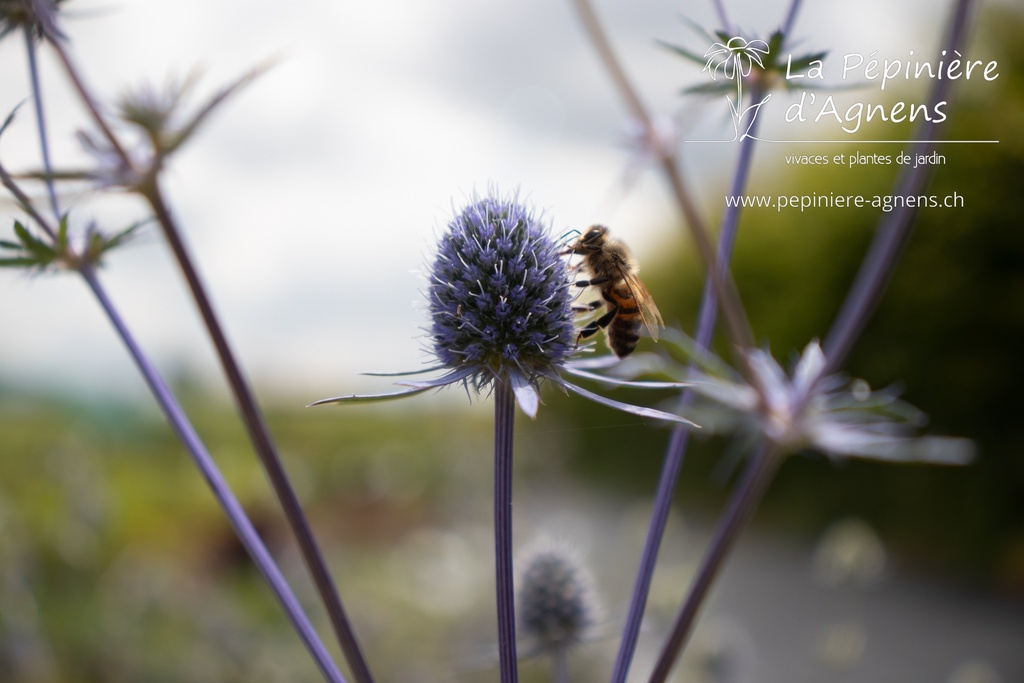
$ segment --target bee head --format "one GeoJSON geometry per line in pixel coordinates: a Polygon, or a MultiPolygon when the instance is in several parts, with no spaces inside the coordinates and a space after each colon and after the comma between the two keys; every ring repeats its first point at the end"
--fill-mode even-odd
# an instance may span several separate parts
{"type": "Polygon", "coordinates": [[[600,245],[603,241],[609,229],[600,225],[594,225],[586,231],[581,238],[581,242],[587,245],[600,245]]]}
{"type": "Polygon", "coordinates": [[[600,250],[605,241],[605,236],[608,230],[605,226],[595,225],[591,227],[561,253],[564,255],[573,254],[585,254],[600,250]]]}

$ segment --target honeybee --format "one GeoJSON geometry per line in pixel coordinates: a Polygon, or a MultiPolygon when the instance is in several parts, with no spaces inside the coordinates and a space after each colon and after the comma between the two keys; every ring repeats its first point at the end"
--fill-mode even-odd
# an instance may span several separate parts
{"type": "Polygon", "coordinates": [[[577,287],[597,287],[603,299],[575,308],[579,311],[592,311],[604,305],[606,310],[601,317],[591,322],[578,332],[577,341],[591,337],[601,329],[606,330],[609,346],[620,359],[630,355],[635,349],[639,340],[640,324],[644,324],[653,339],[658,340],[658,327],[665,327],[662,318],[649,292],[638,276],[638,268],[625,244],[619,240],[609,237],[608,228],[595,224],[562,253],[581,255],[590,279],[574,282],[577,287]]]}

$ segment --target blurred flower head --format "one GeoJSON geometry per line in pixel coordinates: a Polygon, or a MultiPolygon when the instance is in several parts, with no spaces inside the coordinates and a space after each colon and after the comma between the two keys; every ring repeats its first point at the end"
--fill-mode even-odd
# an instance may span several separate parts
{"type": "Polygon", "coordinates": [[[521,572],[517,582],[516,607],[521,633],[529,639],[536,653],[562,651],[585,640],[596,622],[599,609],[591,578],[582,563],[570,553],[552,545],[547,544],[529,552],[520,562],[521,572]]]}
{"type": "Polygon", "coordinates": [[[813,571],[816,578],[825,585],[836,586],[841,584],[870,585],[879,581],[884,573],[887,560],[887,555],[884,543],[875,530],[864,520],[854,517],[847,517],[832,523],[823,533],[819,540],[813,556],[813,571]]]}
{"type": "Polygon", "coordinates": [[[49,35],[53,37],[63,37],[56,27],[56,14],[61,4],[67,0],[0,0],[0,39],[17,29],[23,27],[29,28],[38,36],[49,35]]]}
{"type": "Polygon", "coordinates": [[[252,78],[251,74],[245,76],[205,105],[192,111],[186,111],[186,103],[199,80],[197,71],[182,79],[170,79],[161,86],[146,81],[122,93],[117,103],[117,114],[121,121],[143,134],[154,152],[159,155],[167,155],[181,145],[195,129],[204,116],[224,98],[226,94],[252,78]]]}
{"type": "Polygon", "coordinates": [[[80,129],[76,135],[83,149],[93,162],[89,170],[70,174],[71,178],[88,180],[100,189],[118,188],[131,189],[143,186],[159,166],[149,146],[141,142],[130,147],[123,145],[116,147],[101,136],[92,134],[80,129]]]}
{"type": "Polygon", "coordinates": [[[866,382],[837,376],[821,376],[825,366],[825,356],[817,342],[807,344],[790,377],[766,350],[752,349],[746,353],[749,382],[699,372],[692,376],[694,391],[725,409],[729,415],[719,423],[737,430],[753,430],[786,452],[813,448],[831,456],[849,456],[901,461],[915,460],[946,464],[963,464],[973,456],[972,442],[963,439],[939,437],[914,437],[914,431],[924,423],[924,414],[896,398],[892,391],[872,391],[866,382]]]}
{"type": "Polygon", "coordinates": [[[253,69],[221,89],[200,106],[186,111],[185,103],[199,78],[195,74],[181,81],[173,80],[160,88],[147,83],[127,91],[119,99],[115,110],[120,128],[106,127],[100,132],[78,131],[77,136],[84,150],[94,160],[91,168],[84,170],[62,171],[50,174],[57,179],[90,181],[100,188],[116,188],[147,193],[155,182],[167,158],[188,141],[201,125],[227,98],[252,81],[268,67],[268,63],[253,69]]]}

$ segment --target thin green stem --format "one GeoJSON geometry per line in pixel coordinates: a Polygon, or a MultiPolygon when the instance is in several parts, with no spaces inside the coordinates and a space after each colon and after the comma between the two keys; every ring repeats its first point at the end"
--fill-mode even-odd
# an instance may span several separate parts
{"type": "Polygon", "coordinates": [[[515,409],[514,393],[509,382],[499,381],[495,385],[494,499],[496,590],[500,676],[501,683],[515,683],[518,679],[515,622],[515,607],[512,541],[512,491],[513,433],[515,409]]]}

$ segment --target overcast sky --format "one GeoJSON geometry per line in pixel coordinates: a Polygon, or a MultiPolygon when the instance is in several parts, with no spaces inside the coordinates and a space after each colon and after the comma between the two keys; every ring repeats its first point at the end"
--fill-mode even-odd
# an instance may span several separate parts
{"type": "MultiPolygon", "coordinates": [[[[415,369],[424,362],[419,327],[426,323],[421,304],[422,266],[436,234],[457,203],[492,184],[527,197],[552,220],[556,234],[598,222],[609,224],[642,255],[663,241],[682,242],[668,198],[654,173],[642,174],[626,193],[621,184],[630,156],[620,143],[627,116],[588,44],[569,0],[504,2],[440,0],[245,2],[238,0],[76,0],[67,5],[65,28],[88,82],[105,99],[143,81],[158,84],[201,70],[200,97],[271,56],[279,63],[225,106],[172,163],[166,179],[171,201],[236,349],[256,384],[310,399],[382,386],[357,371],[415,369]]],[[[0,381],[132,394],[143,388],[126,354],[79,278],[67,275],[38,277],[0,271],[0,381]]],[[[101,277],[132,328],[164,369],[217,377],[205,337],[159,234],[154,229],[109,259],[101,277]]],[[[717,25],[710,1],[606,0],[595,3],[626,66],[653,110],[670,117],[682,109],[679,88],[706,80],[707,75],[655,45],[657,39],[688,45],[698,54],[708,47],[682,20],[683,15],[710,29],[717,25]]],[[[949,2],[804,2],[795,51],[869,52],[932,48],[949,2]]],[[[45,49],[41,60],[55,162],[69,167],[82,158],[72,133],[86,121],[45,49]]],[[[113,230],[145,215],[133,197],[80,194],[63,198],[79,228],[94,219],[113,230]]],[[[724,171],[736,147],[706,146],[686,150],[689,168],[699,180],[696,190],[709,211],[718,210],[724,171]]],[[[0,43],[0,114],[29,97],[22,38],[15,34],[0,43]]],[[[31,109],[27,104],[0,143],[0,154],[11,169],[39,167],[31,109]]],[[[748,34],[766,37],[780,24],[787,2],[726,2],[732,20],[748,34]]],[[[720,103],[686,110],[687,130],[709,135],[730,134],[726,108],[720,103]]],[[[0,197],[4,234],[16,212],[6,197],[0,197]]]]}

